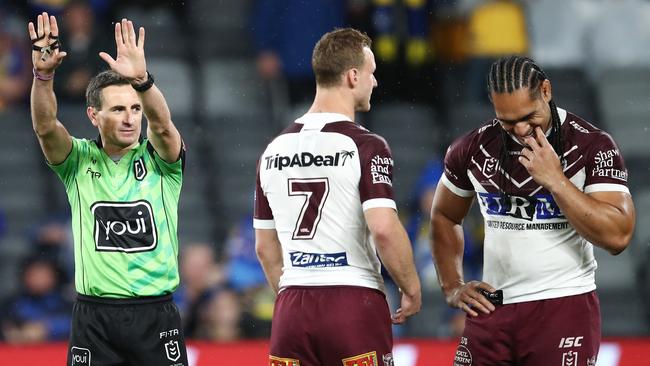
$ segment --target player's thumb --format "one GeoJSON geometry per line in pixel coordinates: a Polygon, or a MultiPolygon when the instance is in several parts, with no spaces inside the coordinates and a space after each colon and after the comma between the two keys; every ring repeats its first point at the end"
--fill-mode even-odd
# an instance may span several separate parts
{"type": "Polygon", "coordinates": [[[100,58],[104,60],[107,64],[112,65],[115,61],[110,55],[105,52],[100,52],[99,55],[100,58]]]}

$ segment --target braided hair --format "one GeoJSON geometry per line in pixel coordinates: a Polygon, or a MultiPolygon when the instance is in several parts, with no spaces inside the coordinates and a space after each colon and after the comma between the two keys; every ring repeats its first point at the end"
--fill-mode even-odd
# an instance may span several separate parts
{"type": "MultiPolygon", "coordinates": [[[[512,93],[517,90],[524,88],[528,88],[530,92],[531,98],[538,98],[541,92],[541,85],[544,80],[548,79],[546,75],[539,65],[529,58],[524,56],[513,55],[499,59],[492,64],[488,77],[487,84],[489,96],[493,93],[501,94],[506,93],[512,93]]],[[[556,153],[560,157],[562,164],[564,164],[563,137],[561,131],[561,124],[555,103],[552,99],[548,102],[551,113],[551,127],[550,142],[556,153]]],[[[511,158],[509,160],[508,147],[511,142],[507,132],[501,128],[501,136],[502,144],[499,156],[499,164],[505,173],[509,171],[511,158]]],[[[508,191],[504,186],[510,181],[506,179],[505,175],[501,175],[499,184],[501,192],[504,196],[509,196],[508,191]]]]}

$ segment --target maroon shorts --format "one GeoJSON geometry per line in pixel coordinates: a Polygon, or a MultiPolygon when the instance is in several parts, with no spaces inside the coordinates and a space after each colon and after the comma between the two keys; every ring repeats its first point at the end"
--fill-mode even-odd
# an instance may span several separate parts
{"type": "Polygon", "coordinates": [[[280,292],[276,301],[272,323],[269,366],[328,366],[332,365],[357,366],[392,365],[392,349],[393,345],[390,314],[385,295],[380,291],[363,287],[347,286],[320,286],[316,287],[290,287],[280,292]]]}
{"type": "Polygon", "coordinates": [[[555,365],[560,366],[595,366],[600,343],[600,314],[599,301],[595,291],[583,294],[558,298],[517,303],[500,306],[489,315],[481,314],[477,317],[467,316],[465,329],[455,356],[454,366],[494,366],[498,365],[541,366],[555,365]]]}

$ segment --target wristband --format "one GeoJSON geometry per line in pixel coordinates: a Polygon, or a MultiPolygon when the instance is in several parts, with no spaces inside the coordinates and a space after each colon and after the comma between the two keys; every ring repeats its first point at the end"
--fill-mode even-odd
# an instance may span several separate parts
{"type": "Polygon", "coordinates": [[[52,80],[54,76],[54,72],[53,71],[51,75],[43,75],[37,72],[37,71],[34,67],[33,70],[33,74],[36,79],[43,81],[47,81],[52,80]]]}
{"type": "Polygon", "coordinates": [[[144,82],[140,84],[131,84],[132,87],[138,92],[144,92],[148,90],[152,87],[154,83],[154,79],[152,75],[147,71],[147,80],[144,82]]]}

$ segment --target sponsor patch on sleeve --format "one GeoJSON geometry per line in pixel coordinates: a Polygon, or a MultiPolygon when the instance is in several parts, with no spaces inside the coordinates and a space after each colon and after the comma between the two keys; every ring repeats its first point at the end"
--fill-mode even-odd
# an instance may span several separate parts
{"type": "Polygon", "coordinates": [[[300,361],[296,359],[286,358],[282,358],[270,355],[269,358],[269,366],[300,366],[300,361]]]}
{"type": "Polygon", "coordinates": [[[374,351],[363,354],[346,358],[342,360],[343,366],[378,366],[378,361],[377,356],[375,351],[374,351]]]}

